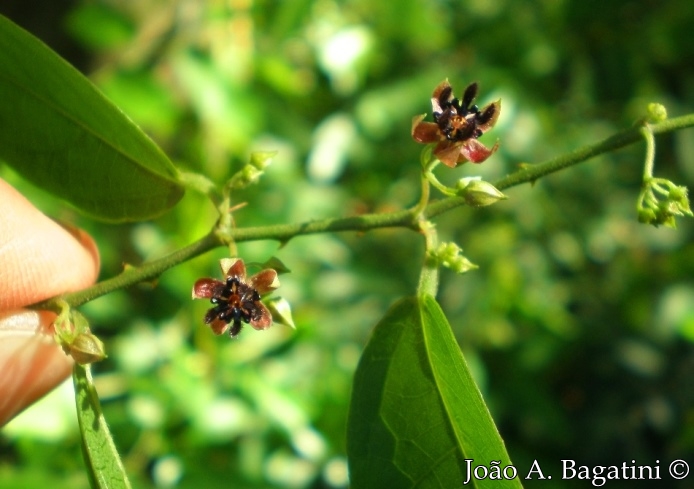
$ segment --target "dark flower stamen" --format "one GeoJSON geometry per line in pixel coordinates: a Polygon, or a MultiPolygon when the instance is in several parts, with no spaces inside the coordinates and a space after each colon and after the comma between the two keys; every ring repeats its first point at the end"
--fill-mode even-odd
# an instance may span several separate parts
{"type": "Polygon", "coordinates": [[[463,141],[470,138],[476,138],[482,135],[482,131],[477,126],[490,122],[496,110],[493,104],[486,107],[484,112],[480,113],[478,105],[470,105],[476,97],[478,87],[477,83],[472,83],[465,89],[462,106],[457,98],[451,98],[452,87],[448,86],[443,89],[437,100],[442,112],[434,111],[433,117],[441,132],[451,141],[463,141]]]}
{"type": "Polygon", "coordinates": [[[487,124],[494,116],[496,112],[496,106],[492,104],[487,107],[481,114],[479,112],[476,116],[476,120],[478,124],[487,124]]]}
{"type": "MultiPolygon", "coordinates": [[[[466,110],[474,100],[476,98],[478,90],[478,85],[475,81],[467,87],[464,93],[463,98],[463,108],[466,110]]],[[[477,105],[473,107],[477,110],[477,105]]]]}
{"type": "Polygon", "coordinates": [[[258,320],[262,316],[262,312],[258,304],[260,303],[260,295],[257,291],[234,276],[226,279],[226,286],[218,291],[218,295],[214,296],[209,300],[213,304],[217,304],[217,306],[209,310],[205,317],[205,323],[210,325],[216,318],[229,324],[233,322],[233,326],[230,330],[230,336],[235,336],[241,331],[242,326],[241,322],[248,324],[252,320],[258,320]]]}

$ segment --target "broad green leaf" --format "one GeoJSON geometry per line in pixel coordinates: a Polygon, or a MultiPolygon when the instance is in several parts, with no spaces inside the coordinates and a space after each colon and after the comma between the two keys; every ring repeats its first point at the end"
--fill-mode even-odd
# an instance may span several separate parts
{"type": "Polygon", "coordinates": [[[92,382],[90,365],[83,366],[75,364],[73,371],[73,381],[75,389],[76,408],[82,439],[83,453],[92,488],[105,489],[127,489],[131,487],[120,458],[101,410],[98,395],[92,382]]]}
{"type": "Polygon", "coordinates": [[[109,221],[133,221],[151,218],[172,207],[183,196],[183,188],[177,180],[177,171],[161,149],[116,107],[103,96],[93,84],[40,41],[0,15],[0,157],[26,178],[47,191],[66,200],[87,214],[109,221]]]}
{"type": "Polygon", "coordinates": [[[349,416],[347,438],[351,484],[354,489],[406,488],[411,487],[448,489],[462,487],[470,474],[470,481],[466,487],[487,488],[522,488],[519,479],[508,480],[476,479],[468,472],[466,460],[471,460],[470,466],[484,465],[490,470],[496,460],[501,471],[511,463],[502,440],[470,372],[444,315],[436,301],[430,296],[404,298],[394,305],[376,327],[359,363],[355,377],[349,416]]]}

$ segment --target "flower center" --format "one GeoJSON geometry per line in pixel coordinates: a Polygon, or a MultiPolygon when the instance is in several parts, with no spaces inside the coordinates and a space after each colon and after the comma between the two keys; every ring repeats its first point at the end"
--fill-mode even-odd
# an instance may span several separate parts
{"type": "Polygon", "coordinates": [[[495,106],[491,103],[482,113],[477,105],[471,105],[477,93],[477,83],[472,83],[465,91],[462,102],[458,98],[452,97],[452,90],[449,86],[439,94],[437,102],[442,112],[435,111],[433,117],[441,132],[450,141],[463,141],[470,138],[478,138],[484,132],[477,126],[486,124],[494,117],[496,110],[495,106]]]}
{"type": "Polygon", "coordinates": [[[230,333],[232,337],[236,336],[240,331],[242,327],[242,322],[247,324],[253,320],[259,320],[263,312],[258,305],[260,300],[260,295],[258,291],[235,276],[227,278],[225,287],[221,288],[210,301],[217,306],[211,310],[211,316],[224,321],[228,324],[233,323],[230,333]]]}

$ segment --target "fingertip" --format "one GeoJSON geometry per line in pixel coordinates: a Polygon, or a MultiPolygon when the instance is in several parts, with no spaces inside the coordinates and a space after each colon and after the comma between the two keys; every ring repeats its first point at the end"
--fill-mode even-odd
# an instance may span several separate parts
{"type": "Polygon", "coordinates": [[[93,282],[97,279],[100,266],[100,257],[97,245],[93,238],[85,231],[77,227],[65,223],[61,223],[62,228],[69,233],[82,247],[87,253],[92,263],[92,278],[91,282],[93,282]]]}
{"type": "Polygon", "coordinates": [[[9,310],[40,301],[59,294],[85,288],[97,279],[99,267],[99,255],[95,242],[86,232],[73,227],[61,226],[43,214],[10,185],[0,179],[0,270],[0,310],[9,310]]]}

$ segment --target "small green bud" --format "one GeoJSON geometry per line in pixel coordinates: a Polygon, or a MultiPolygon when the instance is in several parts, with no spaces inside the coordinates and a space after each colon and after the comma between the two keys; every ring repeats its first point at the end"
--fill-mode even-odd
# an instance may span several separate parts
{"type": "Polygon", "coordinates": [[[676,228],[676,216],[694,216],[691,210],[688,195],[688,189],[684,186],[679,186],[669,180],[660,178],[647,178],[644,183],[637,209],[639,222],[651,224],[657,227],[663,225],[667,227],[676,228]]]}
{"type": "Polygon", "coordinates": [[[448,267],[456,273],[462,274],[475,269],[479,267],[473,263],[463,256],[460,256],[453,262],[448,267]]]}
{"type": "Polygon", "coordinates": [[[649,103],[647,107],[647,121],[650,123],[654,123],[661,122],[667,119],[667,111],[664,105],[656,103],[649,103]]]}
{"type": "Polygon", "coordinates": [[[462,250],[456,243],[450,242],[441,243],[432,255],[441,265],[452,270],[457,273],[461,274],[477,268],[478,267],[461,254],[462,250]]]}
{"type": "Polygon", "coordinates": [[[685,215],[692,216],[692,213],[687,193],[688,193],[688,189],[683,186],[673,186],[670,190],[668,196],[668,201],[671,202],[675,210],[674,213],[681,215],[685,215]]]}
{"type": "Polygon", "coordinates": [[[88,332],[89,333],[80,333],[68,346],[69,355],[79,364],[82,365],[93,363],[103,360],[106,356],[103,342],[93,334],[88,332]]]}
{"type": "Polygon", "coordinates": [[[646,224],[654,223],[656,220],[656,214],[652,209],[648,208],[643,208],[638,211],[638,222],[646,224]]]}
{"type": "Polygon", "coordinates": [[[680,202],[668,199],[659,204],[659,210],[663,213],[669,215],[675,216],[692,215],[688,205],[687,201],[685,206],[680,202]]]}
{"type": "Polygon", "coordinates": [[[249,187],[251,185],[257,182],[264,172],[250,163],[245,165],[242,169],[235,173],[227,183],[226,187],[234,190],[238,190],[249,187]]]}
{"type": "Polygon", "coordinates": [[[654,210],[656,218],[650,223],[657,227],[661,225],[675,229],[676,227],[675,214],[672,212],[673,208],[673,204],[667,201],[663,201],[658,203],[657,207],[654,210]]]}
{"type": "Polygon", "coordinates": [[[255,152],[251,154],[249,162],[233,175],[227,182],[225,186],[226,189],[237,190],[246,188],[256,183],[264,173],[264,171],[270,164],[277,152],[255,152]]]}
{"type": "Polygon", "coordinates": [[[260,170],[254,165],[249,164],[244,166],[241,172],[242,174],[242,180],[244,183],[251,184],[256,182],[262,174],[262,170],[260,170]]]}
{"type": "Polygon", "coordinates": [[[277,155],[278,151],[270,151],[268,152],[255,152],[251,153],[250,158],[250,165],[261,171],[265,170],[271,163],[273,158],[277,155]]]}
{"type": "Polygon", "coordinates": [[[292,329],[296,329],[295,323],[293,321],[290,304],[287,300],[281,297],[273,297],[265,301],[265,303],[270,312],[275,323],[283,324],[292,328],[292,329]]]}
{"type": "Polygon", "coordinates": [[[463,251],[456,243],[450,242],[445,243],[441,243],[436,251],[436,254],[440,261],[444,262],[453,260],[463,251]]]}
{"type": "Polygon", "coordinates": [[[680,186],[675,186],[669,189],[668,198],[670,200],[676,201],[680,201],[687,198],[687,188],[680,186]]]}
{"type": "Polygon", "coordinates": [[[663,225],[670,228],[675,229],[677,228],[676,223],[675,216],[671,214],[672,215],[664,216],[662,223],[663,225]]]}
{"type": "Polygon", "coordinates": [[[480,180],[461,179],[458,183],[458,193],[465,201],[469,205],[476,207],[480,207],[487,206],[508,198],[490,183],[480,180]]]}
{"type": "Polygon", "coordinates": [[[664,200],[659,202],[657,208],[657,214],[660,218],[664,218],[668,216],[675,215],[677,210],[676,204],[668,200],[664,200]]]}

